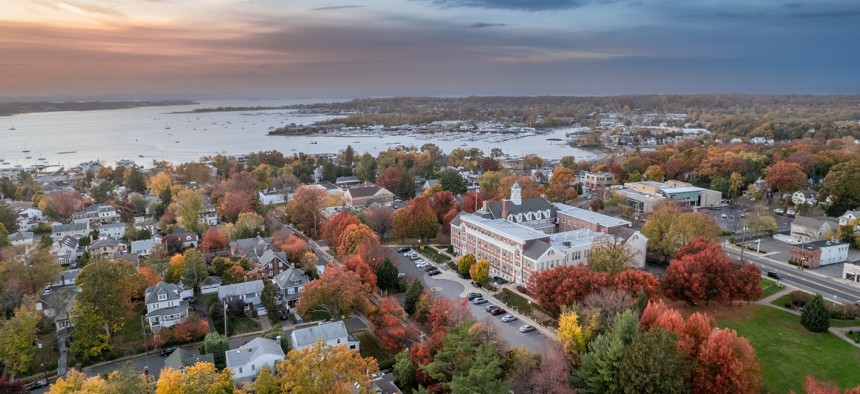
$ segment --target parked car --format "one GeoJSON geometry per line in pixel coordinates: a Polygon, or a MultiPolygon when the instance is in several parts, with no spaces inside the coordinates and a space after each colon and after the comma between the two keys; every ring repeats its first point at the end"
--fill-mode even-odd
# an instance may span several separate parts
{"type": "Polygon", "coordinates": [[[509,314],[504,316],[501,319],[501,321],[505,323],[510,322],[517,320],[517,317],[509,314]]]}
{"type": "Polygon", "coordinates": [[[491,311],[490,312],[491,315],[496,316],[501,315],[506,313],[506,310],[505,310],[501,308],[498,308],[491,311]]]}
{"type": "Polygon", "coordinates": [[[178,347],[175,346],[171,347],[163,348],[160,353],[162,357],[166,357],[168,356],[177,350],[177,348],[178,347]]]}
{"type": "Polygon", "coordinates": [[[419,260],[422,258],[416,254],[414,254],[410,256],[410,260],[414,261],[419,260]]]}
{"type": "Polygon", "coordinates": [[[25,386],[25,389],[29,390],[33,390],[45,387],[49,386],[48,385],[48,381],[43,379],[44,380],[39,380],[31,383],[25,386]]]}
{"type": "Polygon", "coordinates": [[[420,261],[416,262],[416,267],[420,268],[424,268],[428,266],[429,264],[425,261],[420,261]]]}
{"type": "Polygon", "coordinates": [[[399,278],[397,279],[401,279],[406,277],[406,274],[401,272],[402,273],[398,273],[397,277],[399,278]]]}
{"type": "Polygon", "coordinates": [[[434,268],[434,269],[428,272],[429,277],[430,276],[433,276],[441,274],[441,271],[437,270],[439,269],[434,268]]]}
{"type": "Polygon", "coordinates": [[[397,252],[400,253],[404,253],[410,251],[410,248],[408,247],[404,247],[397,249],[397,252]]]}
{"type": "Polygon", "coordinates": [[[782,278],[781,274],[780,274],[776,271],[768,271],[767,274],[768,277],[773,278],[779,280],[783,279],[782,278]]]}
{"type": "Polygon", "coordinates": [[[724,219],[728,218],[727,217],[727,214],[723,213],[722,215],[721,213],[721,218],[724,219]]]}
{"type": "Polygon", "coordinates": [[[476,282],[472,281],[471,284],[473,286],[479,288],[481,288],[481,285],[476,282]]]}
{"type": "Polygon", "coordinates": [[[476,305],[478,305],[489,302],[487,300],[481,297],[480,297],[472,300],[472,303],[476,305]]]}
{"type": "Polygon", "coordinates": [[[490,312],[495,309],[500,308],[496,305],[494,305],[490,304],[492,305],[488,305],[485,307],[485,311],[490,312]]]}
{"type": "Polygon", "coordinates": [[[527,333],[533,331],[537,330],[536,329],[534,326],[528,325],[524,325],[520,327],[519,330],[522,333],[527,333]]]}
{"type": "Polygon", "coordinates": [[[466,297],[469,301],[473,300],[473,299],[482,297],[483,296],[479,293],[478,293],[470,292],[472,293],[468,293],[466,297]]]}
{"type": "Polygon", "coordinates": [[[424,270],[429,272],[430,271],[436,269],[437,269],[436,266],[433,265],[428,263],[426,267],[423,268],[424,270]]]}

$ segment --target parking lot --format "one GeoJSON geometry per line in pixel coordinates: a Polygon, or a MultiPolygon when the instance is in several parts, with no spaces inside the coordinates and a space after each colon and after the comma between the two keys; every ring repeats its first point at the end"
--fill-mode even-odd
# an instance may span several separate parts
{"type": "Polygon", "coordinates": [[[545,344],[550,340],[538,331],[523,333],[519,332],[519,327],[527,323],[522,321],[522,315],[516,321],[505,323],[501,321],[502,316],[509,313],[515,315],[512,311],[508,310],[503,314],[494,316],[484,310],[487,306],[493,304],[505,308],[493,298],[490,293],[482,289],[473,287],[469,282],[458,278],[456,273],[450,271],[450,269],[439,267],[443,274],[431,277],[423,270],[416,267],[413,261],[389,248],[387,251],[391,260],[396,261],[400,272],[405,274],[409,278],[416,278],[420,280],[429,288],[441,295],[457,300],[462,300],[470,292],[479,293],[490,302],[480,305],[476,305],[471,302],[468,303],[470,311],[476,320],[488,321],[495,325],[502,337],[511,347],[522,346],[529,351],[543,355],[545,344]]]}
{"type": "MultiPolygon", "coordinates": [[[[715,209],[702,210],[701,212],[705,214],[712,215],[723,231],[728,231],[741,236],[744,232],[744,224],[745,216],[748,217],[749,213],[745,212],[746,207],[738,206],[732,206],[715,209]]],[[[793,219],[792,217],[770,213],[774,218],[777,224],[777,232],[786,231],[790,231],[790,224],[793,219]]]]}

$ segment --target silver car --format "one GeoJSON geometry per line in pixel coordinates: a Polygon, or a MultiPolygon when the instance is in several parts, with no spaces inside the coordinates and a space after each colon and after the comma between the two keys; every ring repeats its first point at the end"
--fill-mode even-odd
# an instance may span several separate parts
{"type": "Polygon", "coordinates": [[[505,323],[510,322],[517,320],[517,317],[509,314],[507,314],[501,318],[501,321],[505,323]]]}
{"type": "Polygon", "coordinates": [[[536,329],[534,326],[528,325],[524,325],[520,327],[519,330],[522,333],[527,333],[533,331],[537,330],[536,329]]]}

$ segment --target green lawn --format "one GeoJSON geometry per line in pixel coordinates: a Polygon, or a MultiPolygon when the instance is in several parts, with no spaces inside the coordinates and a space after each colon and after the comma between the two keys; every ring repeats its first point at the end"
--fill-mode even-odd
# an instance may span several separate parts
{"type": "MultiPolygon", "coordinates": [[[[229,335],[233,335],[254,332],[261,330],[260,324],[254,319],[244,316],[232,317],[228,316],[228,327],[229,335]]],[[[219,317],[214,319],[215,327],[217,332],[223,334],[224,326],[223,320],[219,317]]]]}
{"type": "Polygon", "coordinates": [[[382,363],[393,358],[393,355],[382,348],[377,337],[369,331],[359,331],[352,334],[360,341],[360,353],[362,357],[372,357],[376,359],[378,363],[382,363]]]}
{"type": "Polygon", "coordinates": [[[448,256],[440,253],[432,247],[428,246],[424,246],[423,250],[417,249],[419,253],[426,257],[432,261],[438,263],[445,263],[451,260],[448,256]]]}
{"type": "Polygon", "coordinates": [[[310,313],[310,321],[331,320],[331,318],[330,314],[324,311],[314,311],[310,313]]]}
{"type": "Polygon", "coordinates": [[[855,370],[860,363],[860,350],[830,333],[811,333],[799,324],[799,317],[782,310],[760,305],[751,305],[741,309],[725,310],[714,315],[720,326],[730,327],[749,340],[754,347],[761,365],[764,384],[767,391],[775,393],[785,393],[791,390],[803,393],[803,383],[807,374],[812,374],[816,379],[838,383],[840,387],[849,388],[860,385],[860,375],[855,370]]]}
{"type": "MultiPolygon", "coordinates": [[[[839,320],[831,319],[831,326],[836,327],[847,327],[860,326],[860,320],[855,319],[853,320],[839,320]]],[[[790,298],[788,294],[786,294],[778,298],[771,302],[772,305],[782,308],[785,308],[785,305],[790,302],[790,298]]]]}
{"type": "Polygon", "coordinates": [[[776,282],[768,279],[762,279],[760,285],[762,289],[762,294],[761,298],[765,298],[774,294],[781,290],[784,287],[777,287],[776,282]]]}
{"type": "Polygon", "coordinates": [[[860,332],[856,331],[851,331],[845,334],[847,335],[847,336],[855,341],[855,342],[860,343],[860,332]]]}

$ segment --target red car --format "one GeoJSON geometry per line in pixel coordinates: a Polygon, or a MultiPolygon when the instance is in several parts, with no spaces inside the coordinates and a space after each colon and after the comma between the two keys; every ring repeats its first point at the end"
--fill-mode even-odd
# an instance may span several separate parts
{"type": "Polygon", "coordinates": [[[506,312],[504,309],[500,308],[496,308],[490,311],[490,313],[491,315],[496,316],[503,314],[507,313],[506,312]]]}

